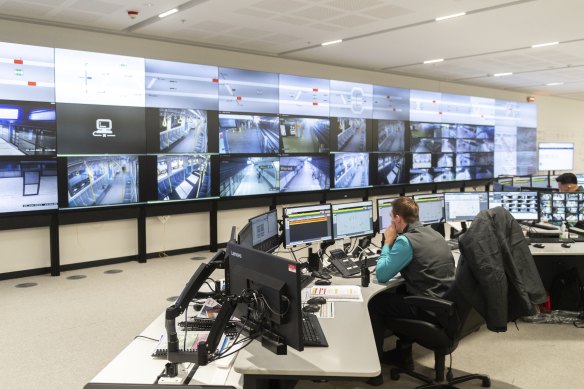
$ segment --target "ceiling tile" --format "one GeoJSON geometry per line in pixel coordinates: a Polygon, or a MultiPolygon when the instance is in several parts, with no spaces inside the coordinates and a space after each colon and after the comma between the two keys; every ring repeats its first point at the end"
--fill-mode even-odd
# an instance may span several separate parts
{"type": "Polygon", "coordinates": [[[331,8],[316,6],[307,8],[297,12],[292,13],[296,16],[302,17],[308,19],[319,21],[330,19],[335,17],[339,17],[346,14],[345,13],[331,8]]]}
{"type": "Polygon", "coordinates": [[[338,31],[343,30],[343,27],[324,24],[318,23],[320,24],[314,24],[310,25],[310,27],[316,29],[324,31],[334,32],[338,31]]]}
{"type": "Polygon", "coordinates": [[[301,19],[296,17],[288,16],[280,16],[275,18],[274,19],[274,20],[279,21],[297,26],[303,26],[313,22],[304,19],[301,19]]]}
{"type": "Polygon", "coordinates": [[[230,31],[230,35],[231,34],[235,35],[244,39],[249,39],[262,38],[266,36],[271,34],[271,31],[262,30],[250,28],[241,28],[230,31]]]}
{"type": "Polygon", "coordinates": [[[360,26],[372,23],[378,23],[378,21],[373,19],[356,15],[346,15],[335,19],[329,20],[326,22],[344,27],[347,26],[360,26]]]}
{"type": "Polygon", "coordinates": [[[383,4],[383,2],[379,0],[334,0],[326,3],[327,6],[330,6],[344,10],[354,12],[362,12],[363,9],[371,7],[378,5],[383,4]]]}
{"type": "Polygon", "coordinates": [[[415,12],[409,9],[404,8],[392,5],[385,5],[377,8],[369,9],[360,11],[360,13],[368,15],[376,18],[383,19],[387,19],[400,16],[410,14],[415,12]]]}
{"type": "Polygon", "coordinates": [[[307,4],[299,1],[290,0],[282,1],[265,0],[254,4],[254,7],[264,10],[268,10],[284,14],[295,11],[301,8],[306,7],[307,4]]]}
{"type": "Polygon", "coordinates": [[[255,17],[264,19],[272,17],[276,14],[269,12],[267,12],[263,10],[259,10],[254,8],[242,8],[237,11],[238,14],[255,17]]]}
{"type": "Polygon", "coordinates": [[[116,4],[108,3],[97,0],[93,0],[89,1],[85,0],[79,0],[76,2],[69,6],[72,9],[96,13],[107,15],[117,11],[126,13],[126,6],[123,4],[116,4]]]}
{"type": "Polygon", "coordinates": [[[45,16],[51,9],[51,6],[46,6],[36,5],[32,8],[30,4],[23,3],[19,1],[6,1],[1,5],[0,9],[0,13],[8,14],[9,15],[22,16],[32,18],[36,17],[41,18],[45,16]]]}

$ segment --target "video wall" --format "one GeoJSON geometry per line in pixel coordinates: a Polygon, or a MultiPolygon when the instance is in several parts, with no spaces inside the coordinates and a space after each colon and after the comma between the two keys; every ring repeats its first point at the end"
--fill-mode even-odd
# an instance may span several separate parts
{"type": "Polygon", "coordinates": [[[495,176],[535,174],[536,161],[536,110],[534,105],[500,100],[255,71],[0,42],[0,194],[9,200],[0,207],[3,212],[184,200],[453,181],[488,179],[495,176]]]}

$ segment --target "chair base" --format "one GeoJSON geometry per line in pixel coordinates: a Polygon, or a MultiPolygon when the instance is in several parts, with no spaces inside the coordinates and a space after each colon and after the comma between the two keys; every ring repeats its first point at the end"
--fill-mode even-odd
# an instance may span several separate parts
{"type": "Polygon", "coordinates": [[[452,373],[449,371],[447,375],[447,382],[437,382],[426,376],[412,370],[407,370],[395,367],[390,370],[390,376],[392,380],[399,380],[401,373],[406,374],[425,383],[425,384],[417,387],[416,389],[457,389],[454,385],[472,380],[482,380],[482,387],[491,387],[491,382],[488,375],[474,374],[470,374],[454,378],[452,377],[452,373]]]}

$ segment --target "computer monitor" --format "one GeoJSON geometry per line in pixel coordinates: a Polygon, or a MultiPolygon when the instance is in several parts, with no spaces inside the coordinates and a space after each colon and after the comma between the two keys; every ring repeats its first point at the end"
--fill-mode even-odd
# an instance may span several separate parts
{"type": "Polygon", "coordinates": [[[388,227],[391,222],[391,210],[393,205],[393,201],[399,196],[395,196],[393,197],[381,198],[377,199],[377,213],[378,217],[379,231],[382,232],[388,227]]]}
{"type": "Polygon", "coordinates": [[[373,235],[373,206],[372,201],[363,201],[340,204],[332,204],[333,226],[333,236],[335,240],[369,235],[373,235]]]}
{"type": "Polygon", "coordinates": [[[242,246],[232,241],[227,244],[228,268],[227,272],[229,281],[228,288],[228,293],[236,295],[242,295],[251,301],[246,304],[238,304],[233,316],[240,318],[242,322],[249,331],[259,333],[269,328],[272,345],[281,342],[300,351],[303,351],[300,275],[301,268],[297,262],[283,258],[248,247],[242,246]],[[273,335],[281,336],[281,339],[274,339],[273,335]],[[250,291],[256,291],[255,295],[250,291]]]}
{"type": "Polygon", "coordinates": [[[439,223],[444,221],[444,195],[441,193],[439,194],[413,195],[413,198],[419,206],[419,222],[425,225],[430,224],[439,223]]]}
{"type": "Polygon", "coordinates": [[[513,177],[498,177],[497,180],[498,183],[502,185],[513,185],[513,177]]]}
{"type": "Polygon", "coordinates": [[[539,219],[538,208],[538,192],[532,191],[519,191],[515,192],[489,192],[489,208],[501,206],[511,213],[514,218],[519,221],[536,221],[539,219]]]}
{"type": "Polygon", "coordinates": [[[264,251],[268,251],[275,248],[279,245],[279,241],[276,245],[277,238],[275,239],[278,235],[278,227],[277,210],[274,209],[250,219],[249,220],[251,228],[252,247],[258,249],[260,248],[264,251]],[[262,247],[263,243],[268,241],[272,242],[272,247],[262,247]]]}
{"type": "Polygon", "coordinates": [[[531,186],[534,188],[548,188],[548,176],[546,175],[535,175],[537,176],[532,176],[531,182],[531,186]]]}
{"type": "Polygon", "coordinates": [[[521,188],[522,187],[531,187],[531,176],[516,176],[514,177],[513,178],[513,186],[521,188]]]}
{"type": "Polygon", "coordinates": [[[332,240],[332,216],[330,204],[319,204],[319,205],[284,208],[283,214],[284,226],[284,247],[288,247],[303,244],[332,240]]]}
{"type": "Polygon", "coordinates": [[[538,143],[538,166],[537,170],[541,171],[552,170],[572,170],[574,163],[574,143],[538,143]]]}
{"type": "Polygon", "coordinates": [[[583,186],[584,186],[584,174],[576,174],[577,180],[578,185],[583,186]]]}
{"type": "Polygon", "coordinates": [[[540,215],[541,219],[553,222],[567,222],[575,224],[575,223],[584,221],[584,214],[579,211],[584,205],[584,193],[578,192],[552,192],[542,193],[540,192],[539,202],[540,206],[540,215]]]}
{"type": "Polygon", "coordinates": [[[444,193],[445,217],[445,221],[450,222],[472,221],[477,214],[481,211],[488,209],[488,197],[486,192],[456,192],[454,193],[444,193]]]}

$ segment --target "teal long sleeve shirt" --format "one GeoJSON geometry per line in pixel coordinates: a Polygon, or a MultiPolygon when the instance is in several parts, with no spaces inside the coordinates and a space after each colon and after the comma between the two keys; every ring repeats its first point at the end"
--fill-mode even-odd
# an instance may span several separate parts
{"type": "Polygon", "coordinates": [[[395,240],[392,245],[385,244],[376,265],[376,277],[379,282],[384,283],[388,281],[409,264],[413,257],[413,249],[408,239],[404,236],[400,234],[395,240]]]}

